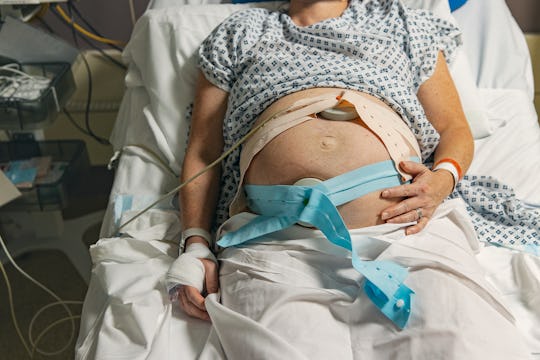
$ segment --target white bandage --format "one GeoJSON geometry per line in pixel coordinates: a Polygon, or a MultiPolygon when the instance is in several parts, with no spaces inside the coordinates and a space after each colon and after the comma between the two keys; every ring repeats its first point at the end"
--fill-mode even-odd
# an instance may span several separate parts
{"type": "Polygon", "coordinates": [[[166,275],[166,284],[169,295],[173,289],[174,289],[180,285],[186,285],[196,287],[200,293],[204,289],[205,269],[203,263],[198,259],[207,259],[217,263],[217,259],[207,246],[200,243],[191,243],[185,250],[171,265],[166,275]]]}

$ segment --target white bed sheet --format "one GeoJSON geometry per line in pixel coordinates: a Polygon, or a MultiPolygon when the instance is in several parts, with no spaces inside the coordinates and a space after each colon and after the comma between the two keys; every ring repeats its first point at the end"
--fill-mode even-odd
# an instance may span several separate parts
{"type": "MultiPolygon", "coordinates": [[[[140,198],[139,209],[147,201],[164,193],[177,183],[176,175],[143,148],[129,147],[122,156],[112,192],[107,225],[102,228],[102,238],[92,249],[92,257],[95,265],[83,312],[83,319],[77,345],[77,359],[95,359],[119,358],[142,359],[195,358],[206,340],[210,327],[204,322],[187,317],[171,305],[165,295],[163,277],[177,250],[174,241],[179,237],[179,226],[175,210],[154,210],[133,223],[132,238],[114,238],[115,229],[113,215],[116,195],[135,194],[140,198]]],[[[524,92],[513,90],[484,90],[480,93],[492,110],[492,123],[496,130],[491,137],[476,141],[475,159],[471,169],[479,173],[491,173],[514,186],[523,198],[538,201],[539,178],[533,176],[540,170],[540,129],[536,121],[536,115],[524,92]],[[515,157],[516,144],[523,144],[515,157]],[[509,139],[514,140],[512,145],[504,146],[509,139]],[[493,155],[497,157],[493,166],[493,155]]],[[[517,320],[518,327],[529,345],[532,353],[540,353],[540,259],[534,256],[491,246],[485,246],[477,257],[485,269],[487,278],[502,294],[517,320]]],[[[124,221],[136,213],[135,209],[124,214],[124,221]]]]}
{"type": "Polygon", "coordinates": [[[534,106],[526,92],[521,90],[487,89],[479,89],[487,105],[491,126],[494,130],[492,135],[483,139],[475,140],[475,155],[472,163],[468,171],[469,174],[486,175],[492,176],[504,183],[511,185],[519,198],[529,203],[540,205],[540,153],[540,133],[537,115],[534,106]]]}
{"type": "Polygon", "coordinates": [[[458,22],[464,34],[464,46],[477,84],[480,88],[501,89],[512,89],[523,90],[532,102],[534,95],[534,82],[529,52],[526,41],[519,27],[504,0],[468,0],[462,7],[453,12],[453,16],[458,22]]]}
{"type": "MultiPolygon", "coordinates": [[[[186,316],[171,305],[164,294],[163,276],[173,259],[178,246],[157,239],[170,239],[178,235],[179,225],[175,213],[156,210],[130,228],[131,238],[120,238],[102,239],[92,250],[92,256],[96,264],[83,314],[84,319],[77,346],[77,359],[194,359],[199,354],[211,330],[209,324],[186,316]]],[[[478,258],[485,267],[488,280],[503,294],[506,303],[516,318],[518,326],[533,352],[539,351],[540,325],[539,289],[540,262],[533,256],[492,247],[482,250],[478,258]]]]}
{"type": "MultiPolygon", "coordinates": [[[[166,296],[162,279],[177,251],[176,241],[179,235],[179,224],[173,201],[163,201],[158,208],[143,216],[132,225],[131,237],[115,238],[119,214],[126,219],[150,202],[177,185],[178,162],[175,156],[185,145],[185,138],[176,138],[173,142],[164,135],[176,130],[176,125],[162,129],[155,118],[156,107],[163,102],[174,100],[180,90],[175,88],[164,89],[148,87],[148,75],[131,63],[127,79],[128,88],[120,113],[113,140],[116,149],[122,150],[100,240],[92,249],[92,257],[95,265],[83,311],[80,331],[76,349],[76,359],[142,359],[195,358],[206,339],[209,329],[208,324],[188,317],[172,307],[166,296]],[[171,98],[163,99],[162,93],[169,93],[171,98]]],[[[540,131],[530,95],[530,69],[521,55],[507,80],[489,80],[488,72],[499,73],[508,69],[498,62],[489,68],[478,68],[478,81],[485,87],[502,87],[498,89],[481,89],[480,94],[488,109],[490,124],[494,131],[491,136],[475,141],[475,157],[469,173],[482,175],[489,174],[513,187],[519,197],[532,204],[540,204],[540,131]],[[508,80],[512,77],[521,79],[514,85],[508,80]]],[[[540,354],[540,260],[534,256],[492,246],[485,246],[478,256],[489,280],[503,295],[515,316],[519,328],[530,347],[532,353],[540,354]]],[[[160,115],[175,119],[174,108],[159,108],[160,115]]],[[[147,51],[163,51],[166,47],[155,40],[147,51]]],[[[150,68],[156,71],[160,68],[158,64],[150,68]]],[[[479,0],[468,0],[478,5],[479,0]]]]}

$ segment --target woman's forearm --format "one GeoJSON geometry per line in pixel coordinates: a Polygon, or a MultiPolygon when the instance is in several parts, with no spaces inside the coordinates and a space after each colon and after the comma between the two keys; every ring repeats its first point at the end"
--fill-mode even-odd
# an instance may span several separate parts
{"type": "MultiPolygon", "coordinates": [[[[464,175],[467,171],[472,161],[474,152],[474,144],[472,135],[468,126],[447,127],[440,135],[440,141],[434,155],[434,163],[436,164],[442,160],[447,159],[452,159],[458,164],[461,175],[464,175]]],[[[451,179],[452,187],[450,187],[449,194],[455,185],[453,176],[448,171],[447,177],[451,179]]]]}
{"type": "MultiPolygon", "coordinates": [[[[223,149],[223,136],[222,131],[223,121],[227,107],[228,93],[218,88],[212,84],[200,73],[198,81],[194,105],[190,135],[182,169],[181,182],[187,181],[199,173],[220,156],[223,149]]],[[[181,189],[179,196],[182,229],[201,228],[209,232],[214,221],[220,186],[220,174],[221,164],[216,164],[181,189]]],[[[199,236],[189,237],[188,242],[205,242],[203,238],[199,236]]]]}
{"type": "MultiPolygon", "coordinates": [[[[180,194],[181,222],[184,229],[193,228],[201,228],[210,231],[215,217],[215,212],[217,201],[219,194],[220,170],[220,165],[218,164],[203,174],[181,189],[180,194]]],[[[182,182],[186,181],[198,173],[203,169],[211,162],[192,154],[187,153],[184,162],[182,174],[180,181],[182,182]]],[[[189,239],[192,241],[197,239],[189,239]]]]}
{"type": "MultiPolygon", "coordinates": [[[[461,174],[465,174],[472,161],[474,150],[473,138],[466,118],[462,108],[460,99],[452,79],[445,60],[443,54],[439,52],[435,73],[419,88],[418,97],[424,108],[427,117],[433,125],[440,135],[440,141],[434,154],[435,164],[444,159],[449,159],[456,164],[459,169],[461,174]]],[[[453,189],[454,179],[451,172],[447,171],[441,171],[441,173],[446,173],[444,177],[440,175],[439,179],[453,186],[447,186],[449,192],[453,189]]]]}

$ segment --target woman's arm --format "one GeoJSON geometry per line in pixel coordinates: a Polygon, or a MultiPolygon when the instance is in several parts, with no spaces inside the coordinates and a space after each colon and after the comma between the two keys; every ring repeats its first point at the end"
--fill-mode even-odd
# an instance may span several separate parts
{"type": "MultiPolygon", "coordinates": [[[[190,136],[182,168],[181,183],[195,175],[221,155],[223,148],[223,121],[227,107],[228,93],[213,85],[200,72],[198,80],[192,118],[190,136]]],[[[181,213],[181,222],[184,229],[195,228],[201,228],[209,231],[213,223],[219,192],[220,172],[221,166],[217,165],[181,189],[179,196],[181,213]]],[[[179,296],[180,305],[187,314],[203,319],[209,319],[204,304],[204,298],[195,287],[187,286],[180,287],[179,296]]],[[[207,294],[217,292],[219,287],[217,266],[212,260],[200,259],[205,269],[205,286],[207,294]]],[[[190,236],[186,242],[186,248],[189,244],[198,243],[209,245],[201,236],[190,236]]]]}
{"type": "Polygon", "coordinates": [[[437,62],[436,70],[431,78],[422,84],[417,95],[425,111],[427,118],[433,125],[440,135],[440,142],[435,152],[435,163],[444,158],[451,158],[457,161],[465,174],[472,161],[474,149],[474,144],[469,125],[464,114],[458,94],[448,69],[446,62],[442,53],[440,51],[437,62]]]}
{"type": "MultiPolygon", "coordinates": [[[[450,158],[456,161],[461,168],[463,175],[467,171],[472,160],[474,149],[473,137],[462,109],[461,103],[442,52],[439,52],[435,71],[431,78],[424,82],[420,87],[417,95],[424,108],[427,117],[440,135],[440,142],[434,154],[435,163],[444,158],[450,158]]],[[[449,170],[440,170],[433,172],[423,165],[412,162],[402,162],[400,165],[403,170],[413,176],[413,182],[408,185],[403,185],[385,190],[382,194],[382,198],[408,197],[399,203],[384,210],[381,215],[382,219],[388,222],[400,223],[418,220],[419,212],[415,209],[420,209],[422,217],[417,224],[407,228],[407,234],[415,234],[424,228],[437,207],[452,191],[454,184],[454,178],[449,170]]]]}

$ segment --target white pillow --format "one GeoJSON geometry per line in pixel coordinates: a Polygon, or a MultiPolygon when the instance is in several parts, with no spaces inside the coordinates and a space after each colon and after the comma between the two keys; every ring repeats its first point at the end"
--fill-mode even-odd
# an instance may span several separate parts
{"type": "MultiPolygon", "coordinates": [[[[470,64],[466,55],[464,47],[462,45],[456,52],[453,60],[449,67],[449,69],[460,97],[463,109],[471,129],[474,138],[477,139],[489,136],[492,132],[488,117],[488,112],[484,101],[479,92],[476,84],[476,80],[472,73],[470,64]]],[[[448,0],[400,0],[407,6],[414,9],[425,9],[429,10],[438,16],[459,27],[451,12],[448,0]]],[[[468,34],[462,34],[462,38],[466,38],[468,34]]]]}
{"type": "Polygon", "coordinates": [[[186,114],[191,111],[190,106],[194,99],[195,84],[198,72],[196,61],[198,47],[213,29],[232,13],[241,9],[257,6],[278,7],[280,2],[250,4],[221,4],[177,6],[146,11],[136,24],[130,40],[123,53],[124,61],[130,65],[126,77],[126,90],[110,140],[117,151],[130,144],[142,144],[151,151],[161,153],[170,168],[178,174],[181,168],[186,147],[189,124],[186,120],[186,114]]]}
{"type": "Polygon", "coordinates": [[[512,89],[518,89],[526,92],[532,103],[534,96],[534,82],[530,56],[525,37],[512,15],[505,0],[468,0],[466,4],[452,13],[463,32],[467,35],[464,41],[464,48],[471,65],[473,76],[479,88],[512,89]]]}

